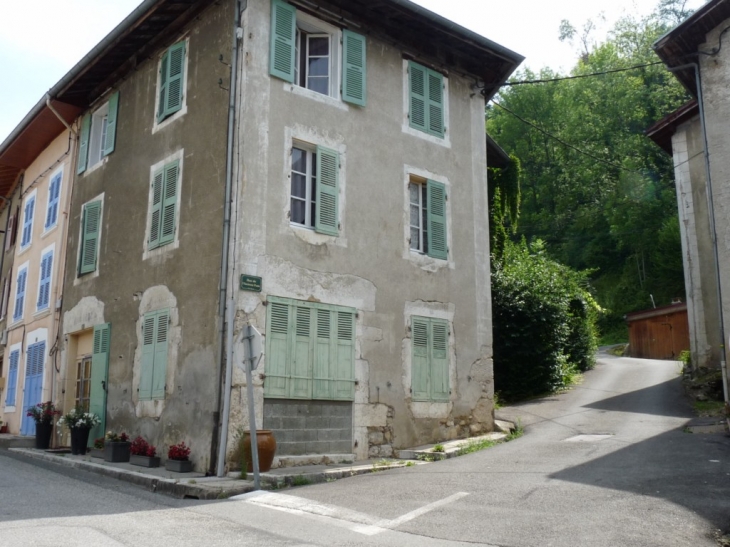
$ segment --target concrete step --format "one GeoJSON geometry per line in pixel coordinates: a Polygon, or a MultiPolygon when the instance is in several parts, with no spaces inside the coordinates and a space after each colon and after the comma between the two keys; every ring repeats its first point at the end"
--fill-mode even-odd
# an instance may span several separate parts
{"type": "Polygon", "coordinates": [[[35,445],[35,437],[14,435],[10,434],[0,434],[0,449],[6,450],[10,448],[33,448],[35,445]]]}

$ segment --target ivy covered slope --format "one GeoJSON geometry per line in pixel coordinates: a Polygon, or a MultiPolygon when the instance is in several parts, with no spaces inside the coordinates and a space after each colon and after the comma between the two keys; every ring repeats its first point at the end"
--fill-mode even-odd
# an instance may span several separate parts
{"type": "MultiPolygon", "coordinates": [[[[604,43],[591,43],[591,24],[586,26],[579,40],[584,51],[570,75],[579,76],[639,65],[650,65],[628,71],[555,82],[504,87],[494,101],[511,112],[491,103],[488,110],[488,133],[508,152],[519,158],[522,167],[520,222],[511,239],[544,240],[546,254],[575,270],[592,270],[590,278],[598,303],[609,311],[600,322],[606,341],[627,339],[623,315],[630,311],[652,307],[651,294],[658,305],[669,303],[673,297],[684,297],[680,238],[671,158],[642,134],[645,129],[680,106],[688,98],[673,76],[658,61],[650,45],[688,13],[681,10],[683,1],[663,0],[654,14],[643,19],[627,16],[617,23],[604,43]]],[[[526,70],[513,81],[556,78],[562,76],[547,68],[536,74],[526,70]]],[[[566,21],[559,31],[565,39],[575,38],[578,32],[566,21]]],[[[505,238],[510,230],[496,234],[505,238]]],[[[497,252],[503,244],[496,240],[497,252]]]]}

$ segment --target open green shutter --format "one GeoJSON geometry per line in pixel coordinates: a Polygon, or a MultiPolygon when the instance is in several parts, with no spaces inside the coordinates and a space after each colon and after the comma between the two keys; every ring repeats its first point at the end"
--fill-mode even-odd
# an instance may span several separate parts
{"type": "Polygon", "coordinates": [[[294,322],[294,337],[290,336],[292,361],[290,393],[291,398],[306,399],[312,398],[312,358],[313,350],[312,323],[313,309],[306,305],[294,305],[292,309],[294,322]]]}
{"type": "Polygon", "coordinates": [[[89,411],[99,416],[102,422],[92,430],[89,436],[91,443],[96,438],[104,436],[105,430],[106,402],[106,390],[108,382],[108,368],[110,348],[110,336],[111,328],[110,323],[107,323],[94,326],[93,336],[92,359],[90,386],[89,411]]]}
{"type": "Polygon", "coordinates": [[[450,397],[449,379],[448,352],[449,327],[446,321],[431,320],[430,357],[431,398],[435,401],[448,401],[450,397]]]}
{"type": "Polygon", "coordinates": [[[87,113],[83,118],[81,123],[81,127],[78,157],[77,164],[77,174],[83,173],[86,169],[87,165],[89,141],[91,125],[91,114],[87,113]]]}
{"type": "Polygon", "coordinates": [[[158,123],[162,121],[166,116],[165,112],[166,108],[168,70],[169,56],[169,50],[163,54],[160,63],[160,82],[157,117],[158,123]]]}
{"type": "Polygon", "coordinates": [[[343,30],[343,66],[342,95],[343,101],[362,106],[366,106],[366,37],[347,30],[343,30]]]}
{"type": "Polygon", "coordinates": [[[332,367],[334,370],[334,389],[333,398],[336,400],[346,400],[350,401],[354,400],[355,379],[354,374],[355,336],[355,317],[354,313],[346,311],[337,311],[332,313],[337,320],[336,350],[332,367]]]}
{"type": "Polygon", "coordinates": [[[446,188],[444,184],[428,179],[427,184],[428,240],[428,255],[434,258],[447,260],[448,256],[447,237],[446,208],[446,188]]]}
{"type": "Polygon", "coordinates": [[[156,312],[156,327],[154,335],[154,361],[152,377],[151,395],[152,399],[164,399],[165,395],[166,375],[168,352],[169,310],[156,312]]]}
{"type": "Polygon", "coordinates": [[[272,0],[270,54],[270,74],[291,83],[295,81],[295,74],[296,8],[280,0],[272,0]]]}
{"type": "Polygon", "coordinates": [[[444,137],[444,92],[443,75],[428,69],[427,74],[428,98],[428,124],[427,131],[432,134],[440,137],[444,137]]]}
{"type": "Polygon", "coordinates": [[[115,139],[117,119],[119,98],[119,93],[118,91],[112,94],[108,102],[108,107],[107,124],[105,140],[102,144],[103,151],[101,155],[106,156],[113,152],[115,147],[115,139]]]}
{"type": "Polygon", "coordinates": [[[413,62],[409,62],[409,104],[410,102],[409,115],[410,127],[423,131],[427,131],[426,84],[428,70],[424,67],[413,62]]]}
{"type": "Polygon", "coordinates": [[[430,394],[429,379],[430,375],[429,356],[429,338],[430,322],[426,319],[413,316],[411,321],[412,337],[411,335],[412,353],[412,400],[423,401],[430,399],[430,394]]]}
{"type": "Polygon", "coordinates": [[[164,189],[162,193],[161,214],[161,220],[159,245],[163,245],[173,241],[175,234],[175,223],[177,200],[179,172],[179,160],[165,166],[163,175],[164,181],[164,189]]]}
{"type": "Polygon", "coordinates": [[[163,113],[165,118],[181,109],[183,102],[183,97],[184,91],[183,87],[184,81],[185,55],[185,41],[181,41],[170,47],[168,51],[167,64],[167,71],[165,101],[165,107],[163,113]]]}
{"type": "Polygon", "coordinates": [[[156,326],[156,313],[146,313],[143,320],[143,340],[139,387],[139,400],[145,400],[152,399],[152,390],[155,354],[156,326]]]}
{"type": "Polygon", "coordinates": [[[334,354],[334,330],[333,311],[327,307],[322,307],[318,306],[315,312],[316,321],[315,332],[314,360],[313,365],[313,379],[312,398],[326,400],[333,398],[333,375],[331,367],[332,358],[334,354]]]}
{"type": "Polygon", "coordinates": [[[267,317],[266,344],[266,359],[265,368],[266,374],[264,388],[265,397],[284,398],[288,397],[289,385],[288,364],[289,360],[288,349],[290,306],[284,303],[276,302],[270,302],[267,317]]]}
{"type": "Polygon", "coordinates": [[[150,250],[159,246],[160,242],[160,232],[162,209],[164,178],[164,169],[161,169],[153,175],[152,192],[152,201],[150,227],[149,242],[148,247],[150,250]]]}
{"type": "Polygon", "coordinates": [[[316,151],[317,157],[316,190],[316,207],[315,230],[317,232],[335,236],[339,235],[338,204],[339,153],[335,151],[319,146],[316,151]]]}
{"type": "Polygon", "coordinates": [[[81,248],[79,262],[79,275],[92,272],[96,270],[101,210],[101,201],[96,201],[85,204],[83,215],[82,235],[81,248]]]}

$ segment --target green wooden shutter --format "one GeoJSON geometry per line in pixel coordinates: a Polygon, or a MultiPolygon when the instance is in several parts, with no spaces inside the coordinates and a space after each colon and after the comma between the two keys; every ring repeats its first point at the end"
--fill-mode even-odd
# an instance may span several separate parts
{"type": "Polygon", "coordinates": [[[343,64],[342,95],[343,101],[362,106],[366,106],[366,37],[347,30],[343,30],[343,64]]]}
{"type": "Polygon", "coordinates": [[[163,117],[165,118],[180,110],[183,104],[184,86],[185,50],[185,40],[175,44],[168,49],[167,66],[166,91],[165,96],[165,106],[163,112],[163,117]]]}
{"type": "Polygon", "coordinates": [[[165,112],[165,106],[167,94],[167,80],[168,76],[169,50],[163,54],[160,63],[160,83],[157,118],[158,123],[162,121],[166,117],[165,112]]]}
{"type": "Polygon", "coordinates": [[[154,361],[152,377],[151,395],[152,399],[164,399],[165,395],[166,375],[168,352],[169,310],[156,311],[156,326],[154,334],[154,361]]]}
{"type": "Polygon", "coordinates": [[[83,214],[82,237],[79,264],[79,275],[89,273],[96,270],[101,210],[101,201],[95,201],[85,205],[83,214]]]}
{"type": "Polygon", "coordinates": [[[91,114],[87,113],[83,118],[81,123],[81,127],[78,157],[77,164],[77,174],[83,173],[86,169],[87,165],[89,141],[91,125],[91,114]]]}
{"type": "Polygon", "coordinates": [[[432,257],[445,260],[448,259],[446,205],[446,188],[444,184],[428,179],[427,184],[428,255],[432,257]]]}
{"type": "Polygon", "coordinates": [[[319,146],[316,151],[317,157],[316,190],[316,208],[315,231],[321,233],[335,236],[339,235],[338,204],[339,153],[335,151],[319,146]]]}
{"type": "Polygon", "coordinates": [[[289,383],[288,364],[290,360],[288,352],[288,343],[290,328],[290,305],[280,302],[270,302],[267,316],[265,378],[264,393],[265,397],[282,398],[288,397],[289,391],[289,383]]]}
{"type": "Polygon", "coordinates": [[[449,328],[448,323],[444,321],[431,320],[430,353],[430,374],[431,398],[435,401],[448,401],[450,397],[449,378],[449,367],[448,350],[449,328]]]}
{"type": "Polygon", "coordinates": [[[331,367],[334,373],[334,389],[333,398],[336,400],[354,400],[355,383],[354,368],[355,344],[355,314],[348,311],[338,311],[333,313],[333,318],[336,312],[337,323],[337,330],[336,349],[333,362],[331,367]]]}
{"type": "Polygon", "coordinates": [[[179,167],[179,160],[169,164],[164,167],[164,189],[161,200],[161,221],[159,241],[159,246],[172,242],[175,235],[175,222],[178,190],[179,167]]]}
{"type": "Polygon", "coordinates": [[[90,383],[89,411],[96,414],[101,418],[101,423],[92,430],[89,436],[91,443],[96,438],[104,436],[105,430],[106,400],[106,387],[108,383],[108,368],[110,348],[110,338],[111,328],[110,323],[94,325],[93,338],[92,359],[90,383]]]}
{"type": "Polygon", "coordinates": [[[115,147],[115,139],[117,119],[119,98],[119,91],[112,94],[108,102],[107,128],[106,131],[105,141],[102,145],[103,150],[101,155],[106,156],[113,152],[115,147]]]}
{"type": "Polygon", "coordinates": [[[149,240],[148,247],[150,250],[159,246],[160,242],[160,236],[163,194],[164,178],[164,169],[161,169],[153,175],[152,192],[152,201],[149,240]]]}
{"type": "Polygon", "coordinates": [[[308,305],[293,305],[292,310],[295,322],[293,335],[290,339],[292,360],[290,394],[291,398],[308,399],[312,398],[312,357],[313,351],[312,322],[313,311],[308,305]]]}
{"type": "Polygon", "coordinates": [[[143,320],[143,336],[142,357],[140,369],[139,396],[139,400],[147,400],[152,399],[152,389],[154,368],[156,329],[156,313],[146,313],[143,320]]]}
{"type": "Polygon", "coordinates": [[[270,74],[294,84],[295,76],[296,50],[295,46],[296,38],[296,8],[280,0],[272,0],[270,52],[270,74]]]}
{"type": "Polygon", "coordinates": [[[333,398],[333,377],[331,365],[334,353],[333,349],[334,335],[333,331],[334,327],[333,314],[332,310],[327,307],[318,306],[315,311],[316,321],[315,334],[316,332],[314,352],[312,398],[327,400],[333,398]]]}
{"type": "Polygon", "coordinates": [[[430,391],[429,381],[430,377],[429,354],[429,331],[430,323],[427,319],[413,316],[411,320],[412,336],[411,335],[412,353],[412,399],[418,401],[425,401],[430,399],[430,391]]]}
{"type": "Polygon", "coordinates": [[[428,124],[427,131],[432,134],[440,137],[444,136],[445,129],[444,124],[444,92],[443,75],[428,69],[427,75],[428,85],[428,124]]]}
{"type": "Polygon", "coordinates": [[[427,114],[426,83],[428,70],[424,67],[413,62],[409,62],[409,99],[410,103],[409,114],[410,127],[423,131],[427,131],[427,114]]]}

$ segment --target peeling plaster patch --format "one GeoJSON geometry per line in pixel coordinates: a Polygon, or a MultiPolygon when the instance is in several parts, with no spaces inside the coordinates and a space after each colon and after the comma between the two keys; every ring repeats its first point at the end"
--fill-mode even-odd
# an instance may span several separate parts
{"type": "Polygon", "coordinates": [[[159,418],[164,410],[166,400],[146,400],[140,401],[138,392],[140,379],[141,363],[143,340],[143,329],[144,315],[149,312],[169,308],[170,312],[168,336],[168,351],[166,371],[166,398],[170,395],[174,388],[179,349],[181,344],[181,329],[176,299],[172,292],[165,286],[159,285],[145,290],[140,301],[138,318],[136,324],[137,343],[134,354],[132,390],[132,400],[135,406],[135,413],[137,417],[159,418]]]}
{"type": "Polygon", "coordinates": [[[376,288],[373,283],[363,278],[354,275],[320,272],[299,267],[284,259],[274,256],[266,256],[262,261],[265,294],[308,301],[317,301],[335,305],[351,307],[361,311],[375,311],[375,304],[376,288]]]}
{"type": "Polygon", "coordinates": [[[63,326],[63,333],[66,334],[72,333],[87,329],[95,325],[105,323],[104,316],[104,303],[100,301],[94,296],[88,296],[83,298],[71,309],[64,313],[63,326]]]}

